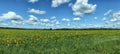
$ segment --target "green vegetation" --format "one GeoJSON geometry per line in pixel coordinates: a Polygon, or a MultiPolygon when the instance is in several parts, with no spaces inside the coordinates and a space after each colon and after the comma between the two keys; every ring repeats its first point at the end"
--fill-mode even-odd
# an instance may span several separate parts
{"type": "Polygon", "coordinates": [[[23,30],[7,29],[0,29],[0,54],[120,54],[120,30],[23,30]]]}

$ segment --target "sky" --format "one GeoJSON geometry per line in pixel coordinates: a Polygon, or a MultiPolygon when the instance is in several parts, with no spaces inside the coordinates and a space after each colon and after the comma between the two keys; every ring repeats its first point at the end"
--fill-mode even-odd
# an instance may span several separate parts
{"type": "Polygon", "coordinates": [[[9,27],[26,28],[102,28],[120,28],[120,0],[0,0],[0,27],[9,27]]]}

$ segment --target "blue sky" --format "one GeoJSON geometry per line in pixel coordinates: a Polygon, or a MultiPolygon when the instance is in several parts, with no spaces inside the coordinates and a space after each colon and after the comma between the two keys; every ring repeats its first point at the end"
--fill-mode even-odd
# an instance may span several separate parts
{"type": "Polygon", "coordinates": [[[98,27],[115,28],[120,28],[120,10],[120,0],[0,0],[0,27],[14,27],[31,28],[94,28],[98,27]]]}

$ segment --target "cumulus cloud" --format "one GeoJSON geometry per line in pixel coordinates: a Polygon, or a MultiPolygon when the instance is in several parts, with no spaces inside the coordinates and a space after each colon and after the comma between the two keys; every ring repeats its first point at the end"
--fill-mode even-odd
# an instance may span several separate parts
{"type": "Polygon", "coordinates": [[[28,0],[28,2],[33,3],[40,1],[38,0],[28,0]]]}
{"type": "Polygon", "coordinates": [[[84,14],[88,14],[93,13],[96,9],[96,3],[95,5],[91,4],[88,4],[88,0],[76,0],[75,4],[74,4],[71,6],[73,11],[73,15],[78,16],[83,16],[84,14]]]}
{"type": "Polygon", "coordinates": [[[11,20],[11,21],[13,25],[17,25],[24,24],[22,23],[24,22],[20,21],[11,20]]]}
{"type": "Polygon", "coordinates": [[[109,21],[113,22],[118,21],[116,20],[118,19],[114,18],[109,21]]]}
{"type": "Polygon", "coordinates": [[[39,24],[39,22],[38,18],[33,15],[29,15],[29,19],[26,21],[25,22],[25,23],[30,24],[35,24],[33,25],[38,24],[39,24]]]}
{"type": "Polygon", "coordinates": [[[109,15],[112,11],[113,10],[108,10],[105,14],[104,12],[104,16],[105,16],[109,15]]]}
{"type": "Polygon", "coordinates": [[[61,23],[58,21],[57,20],[55,24],[58,25],[61,23]]]}
{"type": "Polygon", "coordinates": [[[22,21],[24,19],[19,15],[18,15],[14,12],[12,11],[7,12],[9,13],[2,14],[2,16],[0,16],[0,19],[3,20],[11,20],[18,21],[22,21]]]}
{"type": "Polygon", "coordinates": [[[31,8],[33,9],[29,9],[28,13],[29,11],[29,13],[38,14],[46,14],[46,11],[38,10],[39,9],[35,9],[31,8]]]}
{"type": "Polygon", "coordinates": [[[63,17],[62,21],[70,21],[70,19],[64,18],[63,17]]]}
{"type": "Polygon", "coordinates": [[[71,0],[52,0],[52,7],[57,7],[62,4],[67,3],[71,0]]]}
{"type": "Polygon", "coordinates": [[[51,19],[55,19],[56,17],[57,16],[52,16],[51,19]]]}
{"type": "Polygon", "coordinates": [[[81,20],[78,16],[77,18],[73,18],[74,21],[78,21],[81,20]]]}
{"type": "Polygon", "coordinates": [[[38,18],[33,15],[29,15],[30,19],[29,17],[29,21],[36,22],[38,21],[38,18]]]}
{"type": "Polygon", "coordinates": [[[48,19],[40,19],[40,22],[43,22],[46,23],[51,21],[48,19]]]}
{"type": "Polygon", "coordinates": [[[120,11],[116,12],[113,13],[111,21],[115,21],[113,22],[118,21],[120,20],[120,11]]]}
{"type": "Polygon", "coordinates": [[[112,26],[110,27],[114,27],[118,26],[117,22],[118,24],[120,21],[120,11],[116,11],[118,12],[112,12],[114,13],[110,14],[111,18],[110,20],[109,18],[107,22],[106,20],[106,24],[110,26],[108,27],[112,26]]]}

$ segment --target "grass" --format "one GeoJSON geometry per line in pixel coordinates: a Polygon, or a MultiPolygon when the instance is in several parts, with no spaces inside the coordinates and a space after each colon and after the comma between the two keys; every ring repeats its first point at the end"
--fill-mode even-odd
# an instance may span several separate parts
{"type": "Polygon", "coordinates": [[[22,30],[6,29],[0,29],[0,54],[120,54],[120,30],[22,30]]]}

